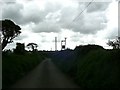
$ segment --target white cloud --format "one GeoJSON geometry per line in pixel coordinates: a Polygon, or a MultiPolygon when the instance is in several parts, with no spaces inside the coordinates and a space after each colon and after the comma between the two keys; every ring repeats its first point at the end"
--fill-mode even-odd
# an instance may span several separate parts
{"type": "Polygon", "coordinates": [[[80,17],[72,23],[73,19],[83,10],[88,2],[76,0],[64,0],[66,1],[60,0],[17,0],[16,3],[12,4],[7,4],[3,5],[3,18],[7,18],[12,19],[18,24],[22,27],[22,33],[20,37],[16,38],[15,42],[19,42],[26,43],[34,42],[38,44],[39,45],[39,49],[51,50],[51,47],[54,51],[54,38],[58,36],[58,47],[59,51],[61,49],[61,45],[60,41],[64,39],[64,37],[67,37],[67,47],[71,48],[75,48],[76,45],[85,44],[89,44],[89,43],[93,44],[97,44],[101,45],[106,46],[106,42],[109,38],[113,38],[116,33],[117,27],[118,29],[117,22],[117,14],[118,16],[117,9],[117,5],[116,1],[107,3],[103,2],[92,3],[90,7],[84,11],[80,17]]]}
{"type": "Polygon", "coordinates": [[[114,38],[115,39],[117,35],[118,37],[118,4],[115,0],[114,2],[110,4],[108,9],[106,11],[107,13],[106,14],[108,21],[106,31],[106,39],[108,36],[108,39],[113,39],[114,38]]]}

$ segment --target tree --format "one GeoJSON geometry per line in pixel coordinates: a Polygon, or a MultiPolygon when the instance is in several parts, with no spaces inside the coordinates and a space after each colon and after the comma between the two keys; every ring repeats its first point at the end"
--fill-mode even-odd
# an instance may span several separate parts
{"type": "Polygon", "coordinates": [[[108,44],[108,45],[113,47],[113,49],[120,49],[120,37],[117,37],[119,38],[113,41],[109,40],[107,44],[108,44]]]}
{"type": "Polygon", "coordinates": [[[7,19],[4,20],[0,20],[0,23],[3,25],[0,25],[0,32],[2,35],[1,40],[2,46],[2,50],[6,47],[8,43],[12,43],[14,38],[18,36],[21,32],[20,30],[22,29],[12,21],[7,19]]]}
{"type": "Polygon", "coordinates": [[[35,43],[30,43],[28,44],[27,45],[28,49],[31,48],[33,52],[34,51],[37,50],[38,45],[35,43]]]}
{"type": "Polygon", "coordinates": [[[25,47],[24,43],[16,43],[16,49],[14,49],[14,53],[20,54],[24,54],[25,52],[25,47]]]}
{"type": "Polygon", "coordinates": [[[115,45],[114,41],[109,40],[107,44],[112,47],[114,48],[112,49],[116,49],[116,45],[115,45]]]}

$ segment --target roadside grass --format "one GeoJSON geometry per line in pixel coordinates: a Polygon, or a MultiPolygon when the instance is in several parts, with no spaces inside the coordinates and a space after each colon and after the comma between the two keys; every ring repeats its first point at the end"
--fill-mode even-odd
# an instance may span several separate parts
{"type": "Polygon", "coordinates": [[[38,52],[34,53],[30,53],[26,52],[25,54],[21,55],[20,55],[13,53],[8,53],[10,54],[4,53],[2,55],[2,88],[8,88],[18,80],[25,75],[34,68],[43,60],[44,60],[44,55],[41,53],[36,53],[38,52]]]}
{"type": "Polygon", "coordinates": [[[79,61],[77,65],[78,69],[77,67],[76,79],[79,84],[84,87],[93,88],[97,88],[101,87],[106,88],[112,87],[110,88],[116,88],[120,87],[119,80],[120,64],[120,51],[118,50],[109,50],[111,51],[103,50],[94,50],[96,51],[92,51],[87,54],[83,59],[84,60],[80,60],[80,59],[79,57],[79,61]]]}
{"type": "MultiPolygon", "coordinates": [[[[67,56],[63,58],[61,55],[61,51],[59,54],[53,55],[53,60],[56,65],[59,68],[66,74],[73,77],[74,81],[81,87],[86,88],[120,88],[120,50],[107,50],[100,47],[92,46],[84,46],[76,48],[76,50],[72,51],[75,53],[73,54],[67,55],[67,56]]],[[[62,55],[65,54],[62,50],[62,55]]]]}

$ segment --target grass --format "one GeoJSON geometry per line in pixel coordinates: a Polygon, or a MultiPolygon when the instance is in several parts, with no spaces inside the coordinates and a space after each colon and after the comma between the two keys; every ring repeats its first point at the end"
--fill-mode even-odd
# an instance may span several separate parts
{"type": "Polygon", "coordinates": [[[119,77],[120,63],[120,56],[117,55],[120,54],[120,51],[119,50],[113,51],[99,50],[95,50],[97,51],[92,51],[87,54],[83,59],[82,61],[81,59],[77,65],[78,65],[77,71],[76,78],[79,84],[83,86],[84,87],[92,88],[94,87],[98,88],[96,87],[105,87],[109,88],[109,87],[113,88],[117,88],[120,87],[119,81],[119,77]]]}
{"type": "Polygon", "coordinates": [[[25,75],[34,68],[44,59],[44,55],[40,53],[28,53],[28,52],[22,55],[20,55],[13,53],[3,53],[2,58],[2,86],[3,88],[7,88],[14,84],[14,83],[25,75]]]}
{"type": "MultiPolygon", "coordinates": [[[[106,50],[100,47],[94,46],[83,46],[75,49],[74,52],[75,55],[71,56],[68,55],[63,61],[63,58],[61,57],[57,58],[53,58],[54,63],[63,71],[74,78],[75,82],[81,86],[81,87],[90,88],[120,88],[120,81],[119,83],[120,77],[119,79],[120,73],[120,50],[106,50]],[[71,58],[68,57],[74,57],[72,61],[71,58]],[[71,67],[70,66],[68,70],[67,67],[71,65],[71,67]],[[66,62],[67,59],[67,64],[66,62]],[[62,68],[65,67],[67,68],[62,68]],[[70,65],[68,65],[69,63],[70,65]],[[58,64],[59,63],[61,64],[58,64]]],[[[54,54],[54,57],[57,57],[61,55],[55,56],[54,54]]]]}

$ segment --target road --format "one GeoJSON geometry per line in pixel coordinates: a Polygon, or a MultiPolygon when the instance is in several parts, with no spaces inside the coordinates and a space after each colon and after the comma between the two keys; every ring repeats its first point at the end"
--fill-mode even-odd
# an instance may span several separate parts
{"type": "Polygon", "coordinates": [[[51,60],[52,59],[46,59],[42,62],[33,70],[20,80],[13,85],[12,88],[79,88],[79,86],[78,86],[72,82],[72,80],[66,76],[55,66],[51,60]]]}

